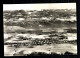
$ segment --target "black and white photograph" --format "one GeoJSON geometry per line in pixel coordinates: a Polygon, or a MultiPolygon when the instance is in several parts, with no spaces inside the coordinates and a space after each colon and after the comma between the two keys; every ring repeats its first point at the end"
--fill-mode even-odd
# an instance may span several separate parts
{"type": "Polygon", "coordinates": [[[34,56],[51,55],[77,55],[77,22],[76,7],[76,3],[36,3],[34,4],[3,4],[3,24],[4,34],[3,32],[4,36],[4,56],[34,56]]]}

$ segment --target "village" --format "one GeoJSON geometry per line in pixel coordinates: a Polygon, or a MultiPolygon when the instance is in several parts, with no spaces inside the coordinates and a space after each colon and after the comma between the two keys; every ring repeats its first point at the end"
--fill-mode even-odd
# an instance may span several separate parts
{"type": "Polygon", "coordinates": [[[37,53],[41,51],[42,53],[46,52],[45,53],[49,54],[53,53],[51,54],[56,54],[61,55],[66,53],[66,51],[67,51],[73,55],[73,54],[77,54],[77,46],[76,48],[77,42],[77,31],[76,24],[77,20],[76,19],[76,15],[74,9],[69,9],[71,10],[65,9],[55,9],[57,10],[51,9],[44,9],[39,11],[35,10],[28,10],[30,11],[26,10],[27,11],[22,10],[6,11],[3,12],[4,30],[4,44],[5,50],[8,50],[3,52],[5,52],[5,55],[14,55],[15,53],[15,57],[17,55],[21,55],[21,54],[18,53],[24,50],[25,50],[23,54],[22,55],[26,55],[33,53],[37,53]],[[11,50],[14,52],[10,53],[10,51],[11,50]],[[42,49],[39,49],[40,48],[42,49]],[[67,48],[69,49],[66,49],[67,48]]]}

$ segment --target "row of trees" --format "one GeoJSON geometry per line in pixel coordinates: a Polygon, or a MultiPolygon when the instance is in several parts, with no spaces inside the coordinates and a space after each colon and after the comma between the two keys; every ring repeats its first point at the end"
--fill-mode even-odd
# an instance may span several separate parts
{"type": "Polygon", "coordinates": [[[70,12],[67,10],[68,11],[63,11],[63,12],[60,10],[47,10],[35,11],[37,12],[33,11],[32,12],[30,11],[18,10],[14,10],[16,11],[5,11],[3,12],[3,16],[7,19],[13,18],[17,17],[18,18],[22,17],[21,18],[34,17],[40,17],[38,18],[45,17],[51,17],[49,16],[54,17],[56,18],[57,17],[67,17],[68,18],[74,14],[77,14],[74,12],[70,12]],[[31,12],[31,14],[28,13],[31,12]],[[33,14],[33,15],[32,16],[32,14],[33,14]],[[35,15],[37,16],[34,16],[35,15]]]}
{"type": "Polygon", "coordinates": [[[3,14],[4,18],[8,19],[15,18],[16,17],[17,18],[21,18],[19,17],[24,18],[28,17],[27,16],[27,13],[23,10],[16,10],[14,11],[4,11],[3,14]]]}

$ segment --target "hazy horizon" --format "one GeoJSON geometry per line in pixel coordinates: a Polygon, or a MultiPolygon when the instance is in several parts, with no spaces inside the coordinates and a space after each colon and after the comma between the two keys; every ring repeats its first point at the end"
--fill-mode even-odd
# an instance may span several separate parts
{"type": "Polygon", "coordinates": [[[76,9],[76,3],[41,3],[37,4],[3,4],[3,11],[8,10],[36,10],[49,9],[76,9]]]}

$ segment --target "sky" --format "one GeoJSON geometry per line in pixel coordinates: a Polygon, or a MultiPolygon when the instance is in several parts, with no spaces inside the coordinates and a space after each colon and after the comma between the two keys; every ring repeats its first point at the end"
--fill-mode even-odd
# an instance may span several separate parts
{"type": "Polygon", "coordinates": [[[22,10],[20,9],[25,10],[35,10],[48,9],[76,9],[76,3],[46,3],[44,4],[3,4],[3,11],[6,10],[22,10]]]}

